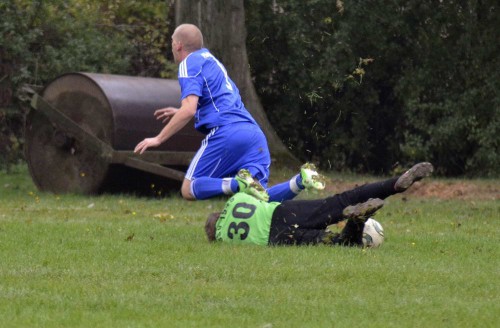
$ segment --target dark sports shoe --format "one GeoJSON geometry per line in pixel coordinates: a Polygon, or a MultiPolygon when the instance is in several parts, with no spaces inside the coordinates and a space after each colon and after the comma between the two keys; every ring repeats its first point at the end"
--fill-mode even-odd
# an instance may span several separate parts
{"type": "Polygon", "coordinates": [[[419,181],[423,178],[431,175],[434,169],[432,164],[428,162],[423,162],[415,165],[399,177],[394,186],[396,191],[404,191],[410,187],[415,181],[419,181]]]}
{"type": "Polygon", "coordinates": [[[343,217],[347,219],[352,219],[358,221],[365,221],[374,213],[379,209],[383,207],[384,203],[382,199],[375,198],[371,198],[365,202],[354,205],[348,206],[343,210],[343,217]]]}
{"type": "Polygon", "coordinates": [[[266,202],[269,200],[269,196],[267,192],[263,186],[259,182],[254,180],[254,179],[249,171],[245,169],[241,169],[238,173],[235,178],[237,180],[239,187],[239,191],[246,193],[258,199],[266,202]]]}

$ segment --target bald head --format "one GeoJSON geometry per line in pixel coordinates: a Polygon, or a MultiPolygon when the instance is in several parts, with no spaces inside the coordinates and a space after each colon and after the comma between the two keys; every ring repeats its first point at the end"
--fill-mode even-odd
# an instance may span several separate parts
{"type": "Polygon", "coordinates": [[[192,24],[180,24],[175,30],[172,36],[172,39],[182,44],[184,51],[190,53],[198,50],[203,47],[203,36],[201,32],[198,27],[192,24]]]}

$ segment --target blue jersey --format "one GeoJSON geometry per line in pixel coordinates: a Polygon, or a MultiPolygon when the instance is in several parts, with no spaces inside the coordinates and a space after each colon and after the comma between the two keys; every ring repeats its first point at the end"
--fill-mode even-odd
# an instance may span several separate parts
{"type": "Polygon", "coordinates": [[[237,122],[248,122],[257,124],[245,107],[241,99],[238,89],[234,83],[229,77],[225,68],[207,49],[203,48],[190,54],[180,63],[178,76],[181,89],[181,100],[190,95],[195,95],[199,97],[197,110],[195,116],[195,128],[206,135],[213,128],[237,122]]]}

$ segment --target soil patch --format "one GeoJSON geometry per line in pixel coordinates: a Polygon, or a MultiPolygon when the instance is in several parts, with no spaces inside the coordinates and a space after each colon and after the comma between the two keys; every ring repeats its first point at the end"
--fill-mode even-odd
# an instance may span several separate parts
{"type": "MultiPolygon", "coordinates": [[[[410,195],[418,197],[425,197],[443,199],[478,200],[500,200],[500,182],[497,180],[491,180],[491,182],[486,180],[477,182],[473,181],[423,181],[417,182],[405,192],[406,195],[410,195]]],[[[326,184],[328,193],[338,193],[372,181],[368,181],[350,182],[333,180],[326,184]]]]}

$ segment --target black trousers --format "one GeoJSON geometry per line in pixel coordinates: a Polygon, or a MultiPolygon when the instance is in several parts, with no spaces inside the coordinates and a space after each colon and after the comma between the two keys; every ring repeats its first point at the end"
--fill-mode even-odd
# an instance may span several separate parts
{"type": "Polygon", "coordinates": [[[285,201],[276,208],[272,217],[269,244],[293,245],[314,244],[323,242],[325,235],[325,229],[330,225],[338,222],[344,220],[342,213],[344,208],[348,206],[364,202],[371,198],[377,198],[384,199],[397,193],[393,187],[398,177],[378,182],[366,184],[330,197],[324,199],[314,200],[293,200],[285,201]]]}

